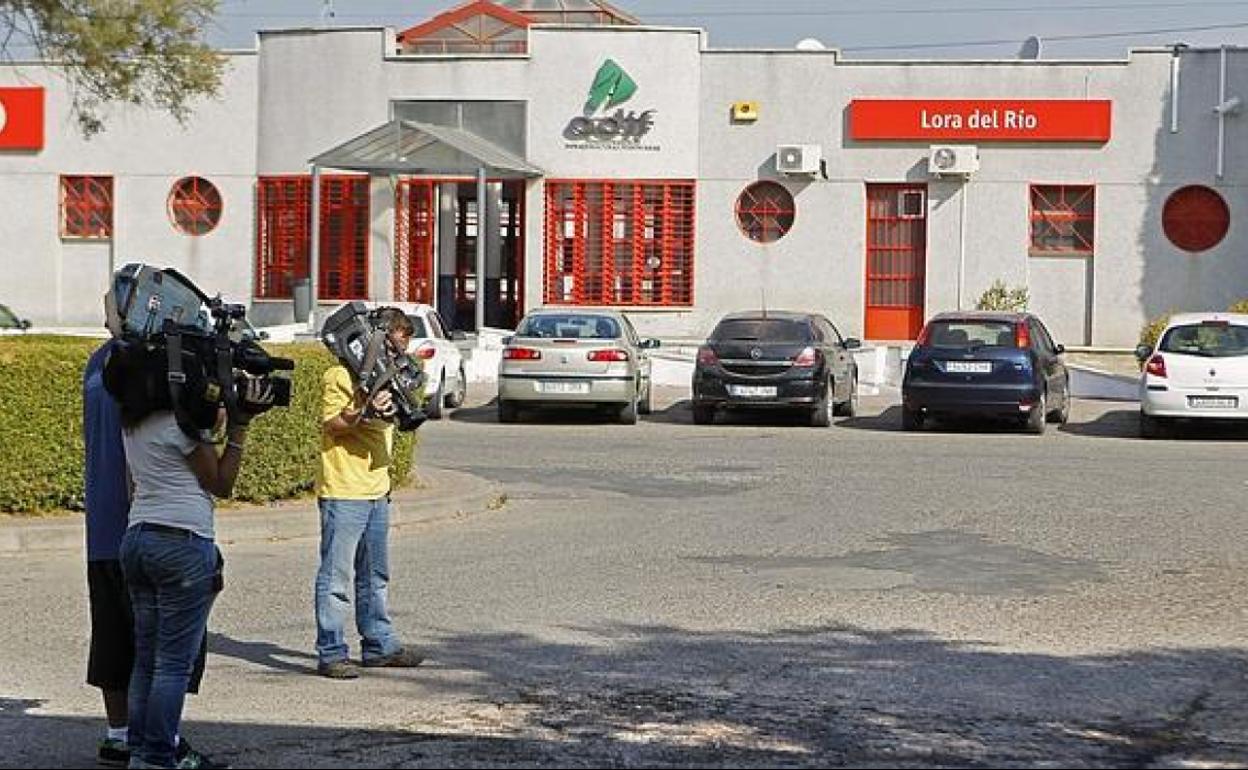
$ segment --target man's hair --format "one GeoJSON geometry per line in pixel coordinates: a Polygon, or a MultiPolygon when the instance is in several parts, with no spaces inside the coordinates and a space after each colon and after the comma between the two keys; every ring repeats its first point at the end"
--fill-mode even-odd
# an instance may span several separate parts
{"type": "Polygon", "coordinates": [[[415,329],[410,318],[400,309],[392,307],[384,307],[379,310],[377,315],[379,326],[387,332],[396,331],[411,337],[414,333],[415,329]]]}

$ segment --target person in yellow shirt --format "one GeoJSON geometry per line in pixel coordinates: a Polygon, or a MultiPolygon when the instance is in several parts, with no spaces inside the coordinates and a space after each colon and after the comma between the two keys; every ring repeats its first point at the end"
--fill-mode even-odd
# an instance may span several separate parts
{"type": "MultiPolygon", "coordinates": [[[[389,503],[394,426],[387,419],[396,411],[388,389],[374,395],[370,409],[366,409],[366,394],[356,384],[347,368],[340,364],[328,369],[323,377],[320,460],[316,488],[321,525],[320,562],[315,583],[316,646],[319,675],[334,679],[356,679],[360,672],[350,658],[345,629],[354,593],[356,627],[361,636],[361,664],[366,667],[415,667],[424,660],[417,650],[403,645],[393,629],[387,606],[389,572],[388,557],[389,503]]],[[[414,331],[411,320],[397,308],[385,308],[378,313],[379,329],[386,331],[385,355],[394,356],[404,353],[414,331]]]]}

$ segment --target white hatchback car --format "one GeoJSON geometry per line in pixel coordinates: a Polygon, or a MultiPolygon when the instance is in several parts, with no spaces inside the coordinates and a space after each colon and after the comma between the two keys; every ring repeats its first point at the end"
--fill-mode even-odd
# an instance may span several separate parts
{"type": "Polygon", "coordinates": [[[1135,352],[1144,365],[1140,383],[1140,432],[1143,437],[1155,437],[1175,419],[1248,419],[1248,314],[1212,313],[1186,313],[1173,316],[1159,338],[1156,350],[1142,345],[1135,352]]]}
{"type": "Polygon", "coordinates": [[[467,338],[462,331],[449,332],[436,309],[426,304],[393,303],[406,313],[414,326],[414,333],[408,348],[409,355],[421,361],[427,377],[425,393],[428,398],[426,413],[430,419],[441,419],[445,409],[459,408],[466,398],[467,386],[463,356],[457,344],[467,338]]]}

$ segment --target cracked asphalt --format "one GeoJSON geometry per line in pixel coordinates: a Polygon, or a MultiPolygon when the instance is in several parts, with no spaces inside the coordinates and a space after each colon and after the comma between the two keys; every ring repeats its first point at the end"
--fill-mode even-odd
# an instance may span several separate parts
{"type": "MultiPolygon", "coordinates": [[[[392,539],[392,608],[398,630],[429,654],[419,669],[371,671],[352,683],[314,677],[311,590],[316,544],[308,539],[227,547],[227,586],[213,613],[210,663],[202,695],[189,699],[183,731],[195,744],[241,767],[1248,767],[1248,573],[1245,568],[1248,437],[1225,428],[1147,443],[1134,437],[1134,414],[1128,404],[1079,401],[1070,425],[1038,437],[985,423],[904,434],[891,396],[865,398],[861,415],[820,430],[766,415],[695,427],[679,391],[663,392],[659,412],[632,428],[584,415],[543,414],[500,426],[480,398],[448,420],[422,428],[421,462],[490,479],[507,499],[500,508],[397,531],[392,539]]],[[[0,674],[0,767],[87,766],[102,727],[98,694],[82,683],[86,653],[85,569],[77,552],[0,559],[0,601],[8,612],[0,674]]]]}

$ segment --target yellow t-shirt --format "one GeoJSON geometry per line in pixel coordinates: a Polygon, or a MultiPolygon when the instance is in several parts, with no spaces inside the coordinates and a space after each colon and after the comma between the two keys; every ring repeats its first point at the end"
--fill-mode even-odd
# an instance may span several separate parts
{"type": "Polygon", "coordinates": [[[337,365],[324,372],[323,381],[321,419],[321,449],[316,491],[317,497],[359,500],[380,498],[390,491],[391,481],[389,471],[392,461],[393,427],[390,423],[378,420],[364,420],[350,433],[334,436],[324,429],[325,422],[339,415],[342,410],[353,405],[355,386],[346,367],[337,365]]]}

